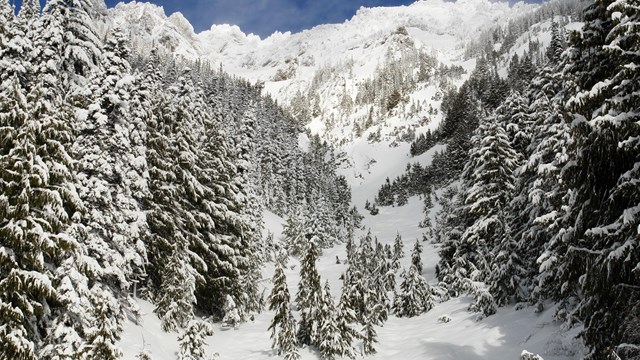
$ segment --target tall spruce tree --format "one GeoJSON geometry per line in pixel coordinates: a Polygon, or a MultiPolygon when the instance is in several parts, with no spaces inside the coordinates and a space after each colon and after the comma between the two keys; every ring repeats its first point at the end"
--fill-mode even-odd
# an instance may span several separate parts
{"type": "Polygon", "coordinates": [[[161,327],[163,331],[176,331],[181,328],[185,328],[194,316],[194,305],[196,304],[195,291],[197,273],[192,267],[190,263],[187,250],[184,244],[177,243],[173,247],[173,251],[163,269],[160,287],[156,301],[156,307],[154,311],[161,320],[161,327]]]}
{"type": "Polygon", "coordinates": [[[343,346],[345,345],[342,338],[342,333],[338,330],[337,313],[333,298],[331,294],[328,281],[326,281],[324,286],[320,303],[318,307],[318,335],[317,346],[323,358],[328,359],[334,359],[338,356],[343,353],[343,346]]]}
{"type": "Polygon", "coordinates": [[[422,273],[423,268],[422,259],[421,254],[422,256],[423,247],[419,239],[416,239],[416,241],[412,250],[411,257],[412,266],[414,266],[418,272],[418,273],[422,273]]]}
{"type": "Polygon", "coordinates": [[[395,270],[399,269],[400,265],[400,260],[403,256],[404,258],[404,253],[403,249],[404,245],[402,238],[398,232],[394,241],[393,250],[393,257],[392,266],[395,270]]]}
{"type": "Polygon", "coordinates": [[[299,359],[299,355],[297,349],[297,342],[295,330],[295,321],[290,309],[290,296],[282,264],[278,263],[272,280],[273,286],[269,299],[269,309],[275,312],[274,316],[269,327],[271,331],[272,347],[278,354],[285,357],[285,359],[299,359]]]}
{"type": "Polygon", "coordinates": [[[469,274],[478,280],[485,280],[490,270],[490,261],[500,238],[504,235],[506,221],[504,212],[511,199],[514,186],[514,172],[518,164],[517,154],[512,148],[504,130],[493,118],[488,118],[481,124],[474,138],[475,147],[471,152],[471,159],[465,167],[464,174],[466,189],[464,209],[470,225],[462,234],[460,242],[466,246],[458,248],[458,255],[454,256],[466,259],[479,273],[471,274],[472,269],[468,267],[469,274]]]}
{"type": "Polygon", "coordinates": [[[354,327],[354,326],[357,321],[356,314],[354,307],[348,294],[345,287],[348,283],[345,273],[345,278],[343,281],[343,288],[337,310],[337,329],[340,334],[340,344],[339,346],[341,350],[340,355],[344,357],[354,358],[355,356],[353,345],[353,341],[361,336],[354,327]]]}
{"type": "Polygon", "coordinates": [[[116,345],[123,330],[122,325],[125,319],[125,313],[117,298],[114,297],[110,289],[104,289],[99,285],[95,285],[91,290],[91,297],[90,295],[92,319],[86,333],[88,343],[83,351],[85,356],[94,359],[117,360],[122,356],[122,352],[116,345]]]}
{"type": "Polygon", "coordinates": [[[403,271],[401,276],[403,280],[400,285],[400,293],[395,296],[393,308],[394,312],[398,317],[412,317],[417,316],[432,309],[434,306],[433,296],[430,287],[414,265],[411,265],[409,271],[403,271]]]}
{"type": "Polygon", "coordinates": [[[574,191],[565,228],[567,232],[567,261],[561,269],[560,277],[567,282],[578,276],[580,280],[576,294],[580,301],[574,315],[585,323],[585,340],[592,348],[592,358],[607,356],[626,336],[626,324],[637,322],[637,314],[628,316],[628,304],[638,300],[637,291],[631,290],[639,285],[638,276],[633,274],[638,264],[637,228],[638,188],[629,184],[637,183],[638,153],[638,73],[636,66],[638,59],[638,35],[636,29],[639,22],[637,6],[625,1],[597,1],[585,11],[585,23],[582,36],[573,36],[569,50],[573,64],[565,67],[566,83],[572,92],[567,104],[572,122],[575,160],[565,172],[563,178],[574,191]]]}
{"type": "MultiPolygon", "coordinates": [[[[52,320],[56,322],[67,311],[68,302],[61,301],[64,296],[57,269],[77,252],[82,254],[81,245],[72,235],[72,216],[82,206],[72,185],[73,163],[68,153],[69,128],[62,120],[61,95],[53,84],[55,76],[44,81],[39,68],[43,63],[33,60],[33,67],[23,65],[31,60],[29,51],[32,43],[14,22],[12,13],[6,13],[7,7],[3,1],[0,9],[6,22],[2,26],[3,43],[0,47],[2,89],[0,95],[0,213],[0,236],[3,240],[0,261],[0,307],[3,319],[9,319],[0,331],[5,340],[0,347],[0,355],[9,358],[31,359],[38,357],[52,320]],[[34,67],[38,75],[33,77],[34,67]]],[[[83,340],[74,335],[77,350],[83,340]]]]}
{"type": "Polygon", "coordinates": [[[126,294],[134,273],[141,273],[146,261],[145,249],[141,239],[146,228],[146,219],[140,216],[140,205],[133,195],[132,183],[144,182],[141,172],[133,178],[132,162],[139,161],[140,156],[135,156],[131,148],[130,131],[136,125],[131,123],[134,118],[130,113],[129,101],[133,91],[131,69],[127,61],[129,50],[123,34],[116,29],[107,40],[99,70],[95,72],[91,78],[92,85],[84,95],[75,97],[78,102],[86,104],[82,108],[84,116],[78,116],[75,123],[76,137],[73,147],[74,156],[78,159],[78,171],[77,175],[79,194],[86,207],[82,221],[85,227],[84,237],[90,254],[100,263],[101,271],[97,275],[100,281],[110,287],[114,291],[126,294]]]}
{"type": "Polygon", "coordinates": [[[318,308],[322,294],[322,290],[320,281],[320,277],[317,271],[315,263],[319,254],[316,243],[317,239],[315,236],[308,242],[305,254],[301,261],[300,276],[300,280],[295,300],[301,317],[299,322],[297,334],[298,343],[302,345],[313,345],[317,344],[318,318],[318,308]]]}
{"type": "Polygon", "coordinates": [[[180,334],[178,338],[180,349],[177,355],[177,360],[205,360],[210,359],[205,348],[205,338],[214,334],[211,324],[201,320],[191,320],[184,331],[180,334]]]}

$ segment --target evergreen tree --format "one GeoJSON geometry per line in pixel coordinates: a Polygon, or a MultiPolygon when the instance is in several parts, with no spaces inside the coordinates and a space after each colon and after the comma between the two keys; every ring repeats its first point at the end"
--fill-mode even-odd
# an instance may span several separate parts
{"type": "Polygon", "coordinates": [[[531,122],[529,112],[529,107],[526,99],[517,91],[513,91],[495,111],[495,120],[506,132],[512,148],[519,154],[525,154],[526,150],[531,142],[531,122]]]}
{"type": "Polygon", "coordinates": [[[69,89],[75,93],[82,93],[82,89],[92,74],[97,68],[101,58],[101,44],[92,20],[89,14],[91,7],[89,0],[48,0],[44,10],[45,13],[57,14],[62,28],[61,34],[63,38],[61,54],[64,54],[61,65],[62,84],[65,89],[69,89]]]}
{"type": "Polygon", "coordinates": [[[574,295],[580,300],[573,314],[585,323],[584,337],[593,350],[591,355],[595,358],[602,357],[623,340],[624,323],[636,321],[637,317],[627,315],[628,304],[638,301],[637,291],[629,290],[639,284],[638,277],[632,274],[637,266],[637,213],[638,205],[637,186],[629,186],[638,179],[638,105],[638,72],[635,66],[637,62],[638,38],[636,28],[639,21],[637,7],[626,1],[597,1],[586,9],[583,34],[573,36],[568,52],[569,58],[565,67],[565,85],[571,92],[567,103],[572,129],[573,145],[570,149],[575,160],[564,169],[562,180],[570,187],[572,196],[568,202],[568,213],[562,229],[565,233],[562,239],[567,248],[566,259],[556,274],[563,282],[576,284],[574,295]]]}
{"type": "Polygon", "coordinates": [[[363,354],[368,355],[375,354],[377,351],[373,345],[378,342],[377,337],[377,333],[375,329],[375,320],[370,317],[374,316],[377,311],[377,307],[382,306],[375,303],[374,297],[368,296],[365,299],[365,308],[362,321],[363,325],[362,333],[363,345],[363,354]]]}
{"type": "Polygon", "coordinates": [[[256,311],[257,288],[254,271],[259,265],[257,258],[252,260],[251,252],[257,239],[252,237],[251,226],[242,214],[242,190],[234,181],[237,175],[237,169],[232,162],[227,142],[221,129],[221,118],[213,116],[209,113],[202,87],[194,84],[193,79],[185,77],[179,81],[178,94],[180,98],[176,116],[187,124],[193,123],[196,127],[194,132],[180,139],[182,148],[194,150],[195,158],[180,158],[185,170],[184,178],[186,198],[189,202],[187,218],[190,226],[197,232],[191,239],[193,250],[206,264],[206,268],[200,269],[204,280],[196,292],[199,308],[218,314],[222,313],[226,295],[231,295],[239,308],[239,313],[244,314],[251,308],[256,311]],[[188,141],[195,141],[191,145],[188,141]]]}
{"type": "Polygon", "coordinates": [[[278,355],[282,355],[287,359],[295,360],[300,358],[296,347],[297,343],[295,331],[295,321],[290,310],[290,297],[285,274],[281,263],[277,263],[275,272],[272,280],[273,286],[269,299],[269,310],[276,311],[269,327],[271,331],[272,347],[276,351],[278,355]],[[275,329],[279,327],[279,330],[275,329]]]}
{"type": "Polygon", "coordinates": [[[37,87],[40,92],[51,91],[50,95],[31,102],[27,99],[26,74],[21,72],[25,68],[14,62],[12,52],[22,51],[17,46],[23,43],[26,47],[29,43],[26,39],[20,40],[17,33],[12,33],[9,42],[1,46],[0,78],[3,86],[0,94],[0,182],[0,236],[3,240],[0,261],[0,316],[7,321],[0,331],[0,336],[11,341],[3,341],[0,347],[0,357],[30,359],[37,357],[51,320],[67,310],[59,301],[61,290],[55,272],[57,267],[73,255],[72,250],[82,247],[72,235],[72,215],[82,206],[72,184],[73,163],[67,152],[69,129],[61,121],[64,112],[56,112],[61,96],[40,80],[37,87]]]}
{"type": "Polygon", "coordinates": [[[82,264],[80,259],[87,256],[81,252],[84,247],[78,246],[70,257],[57,269],[54,283],[57,283],[58,299],[62,306],[53,309],[53,319],[47,330],[47,336],[44,340],[44,345],[39,354],[39,358],[81,358],[86,346],[85,335],[89,330],[93,315],[91,315],[92,305],[89,300],[92,295],[88,286],[87,276],[78,270],[85,267],[89,264],[82,264]]]}
{"type": "Polygon", "coordinates": [[[551,41],[546,51],[546,56],[549,62],[553,64],[558,63],[561,59],[562,52],[564,51],[564,38],[559,25],[554,19],[552,19],[551,28],[551,41]]]}
{"type": "Polygon", "coordinates": [[[96,285],[91,290],[91,302],[92,322],[87,330],[87,339],[88,343],[85,349],[85,354],[88,358],[97,359],[116,360],[122,356],[122,352],[116,345],[120,339],[120,335],[123,330],[122,325],[125,319],[124,311],[117,300],[109,290],[105,290],[96,285]]]}
{"type": "Polygon", "coordinates": [[[182,196],[177,174],[179,167],[175,160],[177,156],[173,145],[175,141],[174,130],[177,127],[171,112],[171,100],[169,94],[158,89],[160,79],[158,58],[153,52],[145,72],[145,82],[152,92],[158,95],[151,99],[152,114],[147,125],[148,136],[147,161],[149,165],[149,187],[150,195],[144,203],[149,231],[149,235],[144,239],[149,262],[147,269],[149,276],[149,288],[160,288],[163,269],[162,264],[166,264],[173,251],[174,244],[187,248],[189,243],[186,235],[182,230],[182,209],[176,204],[175,199],[182,196]]]}
{"type": "Polygon", "coordinates": [[[430,235],[433,231],[431,219],[431,210],[433,207],[433,203],[431,195],[432,191],[430,184],[425,191],[424,199],[423,212],[425,216],[423,220],[419,224],[419,228],[425,228],[430,235]]]}
{"type": "Polygon", "coordinates": [[[510,202],[514,185],[514,171],[518,164],[517,155],[511,146],[504,130],[499,124],[495,123],[492,119],[488,119],[479,128],[474,140],[475,144],[471,160],[465,167],[464,174],[467,188],[464,209],[469,226],[462,235],[460,242],[466,246],[457,248],[458,255],[453,255],[464,259],[480,272],[474,277],[479,280],[486,278],[489,271],[489,263],[498,241],[505,234],[505,223],[504,210],[510,202]]]}
{"type": "MultiPolygon", "coordinates": [[[[136,153],[132,147],[132,141],[138,134],[140,119],[131,115],[131,98],[135,92],[135,79],[131,74],[131,69],[127,60],[130,53],[124,34],[116,29],[108,36],[98,68],[92,66],[92,73],[83,73],[93,82],[83,93],[75,92],[71,102],[80,116],[76,116],[74,125],[76,137],[72,149],[73,154],[79,163],[76,176],[78,192],[85,206],[82,212],[81,227],[78,234],[81,240],[86,243],[88,255],[98,263],[92,278],[105,286],[105,293],[111,290],[116,298],[126,297],[135,275],[143,274],[146,255],[141,239],[146,231],[146,222],[139,201],[133,195],[136,185],[145,183],[146,167],[137,168],[137,164],[143,163],[144,153],[136,153]]],[[[118,311],[114,310],[100,316],[115,316],[101,324],[113,326],[111,333],[121,332],[123,318],[118,317],[118,311]]],[[[72,17],[78,16],[80,10],[72,10],[72,17]]],[[[109,301],[116,307],[125,303],[109,301]]],[[[54,6],[51,10],[58,13],[61,9],[54,6]]]]}
{"type": "Polygon", "coordinates": [[[243,115],[240,121],[241,126],[234,142],[235,144],[232,155],[236,169],[235,184],[239,191],[239,209],[240,215],[247,219],[245,236],[250,248],[248,252],[248,267],[241,277],[242,287],[245,291],[243,302],[245,304],[243,312],[260,312],[264,305],[259,293],[258,282],[261,278],[260,267],[267,254],[267,248],[262,239],[263,222],[262,218],[263,208],[263,202],[257,191],[258,183],[256,171],[255,137],[256,125],[255,126],[256,109],[255,104],[249,104],[248,108],[243,115]]]}
{"type": "Polygon", "coordinates": [[[291,255],[301,255],[306,245],[306,239],[304,236],[305,229],[304,227],[307,221],[307,214],[304,205],[300,205],[296,207],[295,212],[288,217],[283,230],[284,240],[287,245],[288,250],[291,255]]]}
{"type": "Polygon", "coordinates": [[[562,236],[557,232],[567,210],[565,206],[568,189],[564,182],[559,181],[563,169],[569,160],[570,126],[563,116],[560,73],[553,67],[545,67],[533,82],[530,91],[533,100],[530,106],[532,118],[532,139],[526,154],[528,158],[519,171],[516,194],[510,206],[515,216],[511,226],[515,238],[519,240],[520,251],[529,276],[533,280],[530,285],[531,301],[542,304],[541,300],[545,297],[559,298],[558,290],[562,288],[554,269],[562,262],[564,242],[551,240],[557,235],[557,240],[562,236]],[[541,253],[540,248],[546,249],[541,253]]]}
{"type": "Polygon", "coordinates": [[[212,358],[207,355],[205,347],[205,337],[213,335],[213,330],[211,325],[205,321],[191,320],[185,330],[180,335],[178,338],[180,348],[177,359],[180,360],[206,360],[212,358]]]}
{"type": "Polygon", "coordinates": [[[412,266],[414,266],[418,272],[419,273],[421,274],[423,269],[421,254],[422,254],[423,248],[422,244],[421,244],[419,239],[416,239],[416,241],[412,250],[411,257],[412,266]]]}
{"type": "Polygon", "coordinates": [[[408,271],[403,271],[401,276],[403,280],[400,286],[400,292],[394,300],[394,313],[400,317],[412,317],[417,316],[432,309],[434,306],[433,296],[430,287],[414,265],[412,265],[408,271]]]}
{"type": "Polygon", "coordinates": [[[173,246],[173,253],[170,257],[168,262],[164,267],[159,295],[154,311],[161,320],[161,326],[163,331],[175,331],[180,328],[185,328],[189,322],[194,316],[194,306],[196,302],[195,294],[196,274],[195,270],[191,267],[187,252],[183,244],[178,244],[173,246]]]}
{"type": "Polygon", "coordinates": [[[224,317],[222,320],[223,324],[230,326],[237,329],[238,324],[241,320],[236,304],[231,295],[227,295],[225,302],[224,311],[224,317]]]}
{"type": "Polygon", "coordinates": [[[328,359],[335,359],[336,355],[340,355],[343,351],[342,346],[344,346],[343,342],[342,335],[338,328],[338,324],[336,318],[337,314],[333,299],[330,290],[328,281],[326,281],[322,294],[321,301],[318,307],[318,333],[317,346],[323,358],[328,359]]]}
{"type": "Polygon", "coordinates": [[[353,345],[353,341],[358,338],[360,334],[358,332],[354,327],[354,325],[357,321],[356,315],[353,304],[351,304],[349,296],[344,287],[346,280],[343,280],[343,289],[338,307],[336,316],[337,318],[337,329],[340,334],[340,343],[338,346],[341,350],[339,355],[345,357],[354,358],[355,356],[353,345]]]}
{"type": "Polygon", "coordinates": [[[356,263],[350,262],[348,269],[343,275],[343,280],[342,293],[340,301],[340,307],[344,310],[346,314],[351,315],[351,310],[355,319],[361,322],[362,320],[362,315],[364,311],[364,300],[365,286],[362,272],[357,269],[356,263]]]}
{"type": "Polygon", "coordinates": [[[468,307],[469,311],[481,313],[479,320],[488,316],[495,314],[497,310],[497,307],[493,297],[489,291],[485,288],[484,284],[477,282],[470,284],[470,293],[475,297],[475,302],[468,307]]]}
{"type": "Polygon", "coordinates": [[[403,249],[404,245],[401,237],[399,233],[400,232],[398,232],[394,241],[393,249],[393,253],[392,266],[396,271],[400,266],[399,261],[403,256],[404,258],[404,253],[403,249]]]}
{"type": "MultiPolygon", "coordinates": [[[[637,67],[640,41],[637,29],[640,21],[637,4],[625,1],[617,1],[608,7],[607,15],[613,20],[613,27],[607,36],[607,44],[604,49],[610,57],[619,61],[606,91],[610,97],[604,101],[603,111],[592,118],[593,131],[608,144],[605,151],[617,159],[622,159],[615,169],[615,183],[609,183],[608,196],[604,207],[605,211],[600,217],[600,223],[586,231],[587,239],[597,245],[592,248],[598,252],[595,261],[586,267],[585,297],[580,312],[588,317],[585,338],[598,350],[606,348],[609,344],[640,344],[640,333],[630,331],[640,319],[636,306],[634,311],[628,311],[628,304],[637,303],[640,298],[638,292],[631,289],[640,285],[637,265],[640,261],[638,237],[640,226],[640,191],[637,185],[640,179],[640,128],[638,106],[640,99],[639,90],[640,72],[637,67]],[[611,334],[611,341],[604,340],[601,334],[611,334]]],[[[626,349],[621,345],[616,351],[623,357],[629,358],[640,355],[638,347],[626,349]]],[[[596,167],[594,171],[600,174],[601,169],[596,167]]]]}
{"type": "Polygon", "coordinates": [[[79,194],[86,207],[82,221],[85,227],[83,236],[88,246],[89,254],[98,260],[103,270],[98,276],[100,281],[118,292],[126,291],[129,287],[134,273],[141,273],[146,259],[145,248],[139,240],[144,234],[147,219],[140,217],[140,205],[133,195],[132,182],[139,183],[144,181],[142,173],[147,169],[141,169],[137,176],[133,177],[132,162],[140,161],[140,156],[135,156],[130,146],[130,129],[135,128],[130,113],[129,104],[133,90],[131,82],[131,69],[127,61],[130,52],[122,32],[115,30],[107,40],[99,70],[95,72],[91,78],[92,84],[86,96],[77,96],[75,100],[86,116],[78,116],[75,124],[76,136],[72,151],[78,160],[78,171],[77,175],[79,194]]]}
{"type": "MultiPolygon", "coordinates": [[[[25,92],[29,90],[28,87],[33,65],[29,61],[29,55],[33,50],[33,46],[30,35],[28,20],[21,16],[16,17],[13,7],[3,0],[0,6],[1,17],[4,22],[1,29],[0,40],[4,41],[0,47],[0,58],[3,60],[1,65],[2,69],[0,76],[0,83],[4,83],[15,76],[18,81],[25,92]]],[[[11,92],[11,87],[5,85],[2,90],[4,92],[11,92]]]]}
{"type": "Polygon", "coordinates": [[[354,241],[353,237],[349,237],[346,242],[345,249],[346,251],[347,263],[352,263],[350,262],[354,261],[355,249],[354,241]]]}
{"type": "Polygon", "coordinates": [[[315,265],[317,258],[319,254],[317,248],[316,242],[317,238],[314,237],[308,242],[305,255],[301,260],[300,279],[296,296],[296,303],[299,310],[301,318],[299,322],[297,334],[298,343],[302,345],[313,345],[317,344],[318,318],[318,308],[322,294],[320,278],[315,265]]]}
{"type": "Polygon", "coordinates": [[[519,252],[518,245],[512,236],[510,228],[506,225],[501,242],[497,247],[497,253],[495,258],[492,262],[492,269],[488,280],[489,286],[489,291],[493,296],[497,306],[504,306],[512,301],[522,301],[526,299],[526,294],[523,290],[524,276],[525,271],[522,265],[522,261],[519,256],[519,252]]]}
{"type": "Polygon", "coordinates": [[[143,350],[136,355],[136,358],[139,360],[152,360],[151,354],[150,351],[146,350],[143,350]]]}

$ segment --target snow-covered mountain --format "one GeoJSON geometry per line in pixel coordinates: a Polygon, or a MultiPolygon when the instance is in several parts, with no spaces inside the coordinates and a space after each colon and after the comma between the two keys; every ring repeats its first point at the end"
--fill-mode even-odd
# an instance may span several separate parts
{"type": "MultiPolygon", "coordinates": [[[[246,34],[236,25],[214,25],[208,30],[197,33],[181,13],[167,15],[162,7],[144,2],[121,3],[109,10],[109,16],[103,18],[107,27],[118,26],[131,33],[136,49],[162,48],[179,59],[208,61],[214,68],[221,67],[229,73],[263,85],[267,92],[317,133],[338,147],[344,173],[353,185],[377,170],[373,169],[380,158],[375,155],[400,145],[404,154],[412,135],[436,129],[442,120],[442,114],[439,110],[443,94],[452,86],[459,86],[467,79],[475,66],[477,60],[464,51],[499,25],[504,28],[509,22],[535,12],[542,5],[519,2],[513,5],[487,0],[461,0],[454,2],[439,0],[424,0],[405,6],[392,7],[360,8],[355,16],[343,23],[322,25],[295,34],[277,32],[265,39],[253,34],[246,34]],[[388,103],[392,95],[399,95],[397,105],[388,103]],[[380,146],[369,144],[381,141],[380,146]]],[[[506,76],[506,69],[512,54],[522,55],[530,41],[539,41],[544,48],[549,43],[551,23],[547,19],[521,34],[502,57],[501,76],[506,76]]],[[[580,27],[571,25],[570,30],[580,27]]]]}
{"type": "Polygon", "coordinates": [[[266,91],[308,125],[310,129],[341,148],[345,174],[354,182],[371,172],[376,159],[368,147],[362,148],[371,138],[385,142],[380,151],[397,145],[407,133],[420,133],[437,127],[442,117],[438,110],[443,91],[450,85],[460,85],[475,66],[475,59],[464,60],[465,45],[477,39],[483,31],[533,11],[540,6],[535,4],[496,2],[488,0],[462,0],[455,2],[439,0],[424,0],[406,6],[392,7],[360,8],[354,17],[340,24],[321,25],[298,33],[275,33],[265,39],[244,32],[235,25],[213,25],[210,30],[197,33],[180,12],[167,16],[162,7],[142,2],[121,3],[109,10],[108,26],[119,26],[131,33],[137,49],[158,46],[180,58],[188,60],[202,59],[230,73],[264,85],[266,91]],[[454,77],[441,66],[461,66],[454,77]],[[399,94],[397,105],[388,103],[394,92],[399,94]],[[424,74],[419,74],[414,69],[425,67],[424,74]]]}
{"type": "MultiPolygon", "coordinates": [[[[535,9],[537,5],[520,2],[512,6],[505,2],[494,2],[487,0],[462,0],[455,2],[446,2],[442,0],[425,0],[406,6],[393,7],[361,8],[353,18],[341,24],[322,25],[295,34],[277,32],[265,39],[252,34],[246,34],[235,25],[213,25],[211,29],[197,34],[181,13],[167,15],[162,7],[143,2],[120,3],[110,10],[109,21],[131,31],[134,36],[150,46],[160,45],[179,56],[194,60],[198,56],[214,62],[223,63],[224,68],[232,73],[256,79],[269,80],[279,68],[295,60],[303,68],[317,68],[329,63],[351,58],[373,57],[371,46],[401,26],[411,29],[411,35],[419,44],[447,53],[459,47],[461,41],[473,39],[479,30],[535,9]]],[[[302,70],[297,77],[304,75],[302,70]]]]}
{"type": "MultiPolygon", "coordinates": [[[[221,65],[226,71],[253,81],[264,81],[266,89],[279,101],[287,103],[299,92],[307,93],[318,70],[339,64],[352,63],[347,70],[348,74],[333,74],[339,77],[347,78],[352,85],[371,77],[378,66],[383,63],[389,53],[393,53],[399,42],[410,48],[420,49],[447,63],[461,59],[463,45],[477,37],[482,30],[533,10],[539,5],[520,3],[511,6],[505,2],[495,2],[487,0],[461,0],[453,3],[441,0],[427,0],[416,2],[408,6],[368,8],[361,8],[353,18],[341,24],[322,25],[295,34],[277,32],[265,39],[252,34],[245,34],[239,27],[232,25],[213,25],[210,30],[197,33],[181,13],[166,15],[162,7],[142,2],[120,3],[110,11],[109,22],[130,31],[136,42],[148,46],[160,46],[180,57],[191,60],[198,58],[206,60],[215,66],[221,65]],[[400,27],[408,31],[401,39],[393,36],[400,27]]],[[[337,91],[337,86],[349,86],[342,83],[327,89],[330,93],[337,91]]],[[[336,104],[324,104],[325,111],[336,104]]]]}
{"type": "Polygon", "coordinates": [[[217,25],[199,34],[181,13],[167,15],[161,7],[136,1],[108,9],[103,0],[51,1],[43,14],[35,1],[26,2],[16,16],[6,0],[0,0],[0,162],[0,249],[0,336],[0,359],[69,357],[144,359],[204,358],[217,351],[219,359],[321,358],[414,359],[541,359],[525,349],[554,360],[640,357],[640,304],[638,295],[640,254],[638,250],[640,158],[637,98],[640,76],[633,59],[636,12],[625,3],[554,0],[537,5],[499,3],[485,0],[418,1],[409,6],[360,9],[352,19],[295,33],[276,33],[263,40],[232,25],[217,25]]]}

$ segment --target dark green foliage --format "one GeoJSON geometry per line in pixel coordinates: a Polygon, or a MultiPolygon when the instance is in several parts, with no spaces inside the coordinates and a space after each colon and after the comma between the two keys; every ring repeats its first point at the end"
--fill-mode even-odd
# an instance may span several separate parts
{"type": "Polygon", "coordinates": [[[414,265],[411,265],[409,271],[403,271],[401,275],[402,279],[400,286],[400,293],[396,294],[394,301],[393,308],[394,314],[399,317],[414,317],[430,310],[434,307],[433,295],[430,287],[427,282],[414,265]]]}
{"type": "Polygon", "coordinates": [[[204,321],[192,320],[184,331],[179,335],[178,339],[180,347],[177,358],[179,360],[187,360],[206,359],[208,358],[205,347],[205,338],[209,336],[213,335],[212,325],[204,321]]]}
{"type": "Polygon", "coordinates": [[[272,282],[274,286],[269,297],[269,310],[276,311],[269,327],[271,331],[272,347],[276,351],[278,355],[282,355],[287,359],[298,359],[297,343],[295,329],[295,321],[290,309],[290,297],[282,265],[278,262],[272,282]]]}
{"type": "MultiPolygon", "coordinates": [[[[32,66],[44,65],[37,59],[31,59],[29,51],[32,41],[22,30],[22,25],[7,10],[8,5],[3,3],[0,7],[3,18],[1,38],[14,40],[10,48],[5,41],[0,46],[0,79],[3,85],[0,95],[0,235],[2,242],[0,253],[0,318],[4,319],[0,336],[4,339],[0,348],[0,357],[15,359],[37,359],[52,321],[56,322],[68,312],[65,294],[61,294],[60,279],[56,271],[66,260],[83,251],[82,246],[72,234],[72,215],[81,207],[73,186],[73,161],[69,154],[69,124],[64,122],[66,114],[59,89],[53,86],[57,77],[44,78],[45,71],[38,68],[31,73],[32,66]]],[[[76,343],[76,352],[81,344],[76,343]]],[[[51,64],[57,64],[52,58],[51,64]]]]}
{"type": "Polygon", "coordinates": [[[415,140],[411,143],[410,148],[410,152],[411,156],[417,156],[422,154],[431,148],[437,143],[438,139],[438,132],[432,133],[430,129],[426,132],[428,133],[424,133],[417,136],[415,140]]]}
{"type": "Polygon", "coordinates": [[[312,238],[307,244],[306,250],[304,256],[301,261],[300,276],[300,280],[295,300],[301,317],[298,327],[297,335],[298,343],[302,345],[316,345],[318,339],[317,334],[319,323],[318,312],[318,308],[322,294],[320,278],[315,265],[319,252],[316,244],[317,238],[312,238]]]}
{"type": "Polygon", "coordinates": [[[412,250],[411,254],[411,258],[412,266],[414,266],[420,275],[422,272],[423,268],[422,259],[422,255],[423,247],[419,239],[416,239],[416,241],[412,250]]]}
{"type": "Polygon", "coordinates": [[[96,286],[91,290],[92,316],[93,321],[90,325],[90,330],[87,336],[87,345],[85,355],[89,358],[112,360],[119,359],[122,355],[122,351],[115,345],[120,339],[120,335],[123,329],[121,324],[124,322],[125,314],[117,299],[112,295],[110,291],[106,291],[96,286]]]}
{"type": "MultiPolygon", "coordinates": [[[[626,1],[595,1],[583,13],[585,24],[582,31],[570,34],[566,52],[562,27],[554,20],[551,24],[552,41],[542,61],[539,43],[530,40],[528,54],[511,59],[508,82],[514,90],[480,129],[481,134],[471,143],[482,144],[473,150],[464,173],[462,197],[456,201],[445,200],[446,211],[437,219],[436,236],[442,244],[437,272],[454,293],[471,292],[477,300],[470,309],[490,316],[498,305],[527,300],[541,308],[544,300],[551,299],[560,303],[558,317],[571,325],[582,322],[584,329],[581,335],[592,350],[590,358],[607,358],[617,353],[630,358],[637,356],[638,332],[630,330],[638,325],[637,309],[628,305],[638,302],[638,215],[638,114],[637,33],[638,7],[626,1]],[[487,156],[482,154],[493,147],[495,155],[487,156]],[[546,67],[536,70],[535,65],[545,62],[546,67]]],[[[484,66],[477,68],[472,90],[484,106],[492,107],[493,99],[478,91],[491,77],[484,66]]],[[[444,130],[454,129],[445,117],[444,130]]],[[[442,104],[448,106],[453,102],[448,100],[442,104]]]]}
{"type": "Polygon", "coordinates": [[[196,304],[195,291],[195,279],[197,274],[190,264],[184,244],[177,244],[173,246],[173,251],[167,262],[163,268],[159,293],[154,311],[161,320],[161,326],[163,331],[175,331],[181,328],[185,328],[194,315],[194,305],[196,304]]]}
{"type": "Polygon", "coordinates": [[[552,21],[551,34],[551,42],[548,47],[545,54],[548,60],[552,64],[557,64],[561,59],[562,52],[564,51],[565,45],[565,41],[563,31],[559,25],[556,21],[552,21]]]}

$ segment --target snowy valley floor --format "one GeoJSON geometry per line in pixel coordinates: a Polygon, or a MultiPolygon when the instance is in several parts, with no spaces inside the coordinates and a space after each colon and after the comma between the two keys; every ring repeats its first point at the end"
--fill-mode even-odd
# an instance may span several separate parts
{"type": "MultiPolygon", "coordinates": [[[[480,321],[476,321],[477,314],[466,311],[471,299],[467,297],[461,297],[439,304],[426,314],[413,318],[398,318],[392,315],[383,327],[377,328],[379,343],[375,345],[378,353],[366,359],[493,359],[497,360],[518,359],[523,349],[542,355],[546,360],[579,359],[583,355],[573,349],[580,348],[580,343],[573,339],[575,331],[566,333],[552,319],[553,307],[537,315],[532,307],[516,311],[513,306],[499,309],[498,313],[480,321]],[[439,323],[437,319],[446,313],[452,320],[448,323],[439,323]]],[[[417,237],[421,238],[422,230],[417,225],[422,217],[422,201],[416,197],[411,198],[408,204],[402,207],[383,207],[377,216],[372,216],[362,210],[365,198],[373,199],[377,189],[386,176],[398,176],[406,166],[406,162],[391,161],[378,163],[391,164],[386,168],[380,167],[359,184],[353,184],[354,200],[365,216],[364,225],[382,244],[393,243],[397,231],[401,234],[407,255],[417,237]]],[[[270,334],[267,330],[273,314],[266,310],[235,330],[216,327],[216,333],[208,339],[209,354],[218,353],[221,360],[234,359],[280,359],[271,349],[270,334]]],[[[153,306],[147,302],[139,301],[143,314],[143,325],[127,322],[121,343],[126,359],[135,359],[136,354],[144,348],[150,350],[153,360],[175,360],[178,347],[176,333],[163,333],[158,319],[153,313],[153,306]]],[[[346,257],[344,244],[334,248],[326,249],[316,265],[323,279],[328,279],[333,293],[337,302],[341,288],[340,274],[347,268],[344,264],[336,264],[336,255],[342,260],[346,257]]],[[[436,284],[434,273],[438,258],[436,249],[433,244],[423,243],[424,275],[432,286],[436,284]]],[[[292,297],[297,289],[299,265],[298,259],[291,259],[286,273],[292,297]]],[[[271,213],[266,212],[265,219],[267,229],[275,234],[275,240],[280,238],[284,220],[271,213]]],[[[263,283],[269,293],[274,267],[270,264],[263,269],[263,283]]],[[[321,359],[320,355],[312,349],[306,348],[300,351],[303,359],[321,359]]],[[[411,262],[408,255],[402,260],[405,267],[411,262]]],[[[430,161],[430,154],[426,154],[420,161],[430,161]]],[[[355,239],[367,231],[362,229],[355,239]]],[[[357,343],[356,347],[359,353],[361,344],[357,343]]]]}

